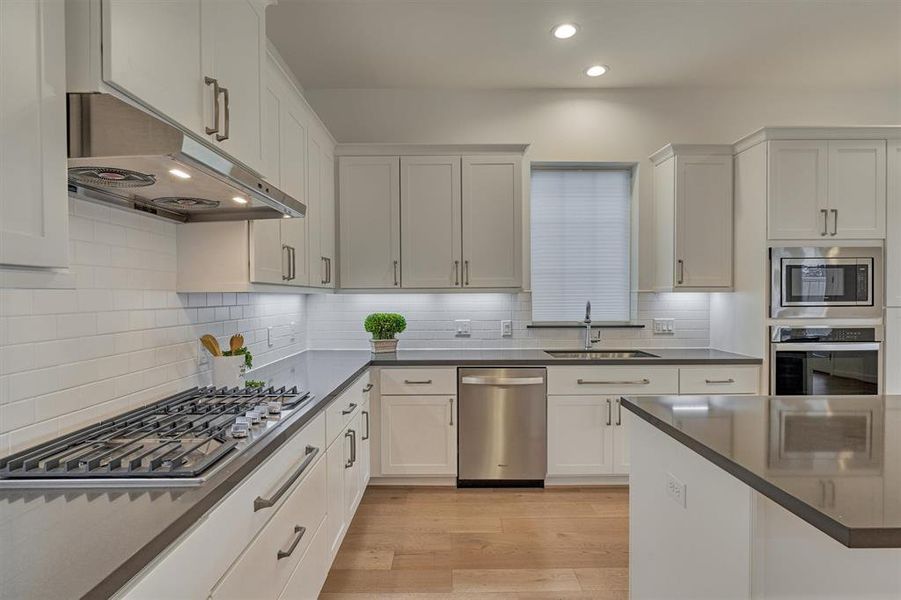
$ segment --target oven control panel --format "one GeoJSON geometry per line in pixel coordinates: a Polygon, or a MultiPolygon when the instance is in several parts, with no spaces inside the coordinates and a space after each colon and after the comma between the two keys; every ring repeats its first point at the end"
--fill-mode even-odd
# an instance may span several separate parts
{"type": "Polygon", "coordinates": [[[876,327],[790,327],[779,326],[773,327],[772,336],[772,342],[811,343],[834,342],[840,343],[871,342],[881,341],[876,327]]]}

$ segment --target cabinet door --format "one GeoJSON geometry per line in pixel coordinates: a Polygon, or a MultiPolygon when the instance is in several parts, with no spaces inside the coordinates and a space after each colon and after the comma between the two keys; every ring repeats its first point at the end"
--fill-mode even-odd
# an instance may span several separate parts
{"type": "Polygon", "coordinates": [[[339,273],[342,288],[399,288],[402,278],[400,259],[400,210],[399,157],[340,157],[338,182],[340,265],[339,273]]]}
{"type": "MultiPolygon", "coordinates": [[[[280,122],[281,126],[280,137],[280,181],[281,189],[298,200],[307,202],[307,134],[306,115],[297,99],[290,98],[282,104],[280,122]]],[[[288,283],[294,285],[305,286],[309,284],[309,262],[307,241],[308,233],[308,221],[304,219],[280,219],[282,244],[290,248],[292,278],[288,283]]]]}
{"type": "Polygon", "coordinates": [[[346,464],[349,459],[350,440],[342,435],[329,446],[327,454],[327,488],[328,492],[327,525],[329,556],[333,558],[337,552],[343,539],[348,523],[345,514],[345,476],[346,464]]]}
{"type": "Polygon", "coordinates": [[[103,77],[105,81],[134,99],[198,135],[206,136],[205,126],[212,126],[213,89],[204,84],[204,75],[213,75],[204,68],[202,45],[202,0],[104,0],[102,5],[103,31],[103,77]],[[165,32],[165,41],[161,43],[161,32],[165,32]]]}
{"type": "Polygon", "coordinates": [[[675,288],[690,288],[731,287],[732,283],[733,215],[732,156],[676,156],[675,244],[675,288]]]}
{"type": "Polygon", "coordinates": [[[65,267],[68,262],[68,200],[66,190],[65,21],[64,4],[55,0],[29,1],[4,1],[0,2],[0,71],[3,79],[0,88],[0,137],[3,147],[0,157],[0,264],[40,267],[65,267]]]}
{"type": "Polygon", "coordinates": [[[768,239],[813,239],[826,236],[828,232],[826,220],[828,216],[827,185],[828,141],[770,141],[768,148],[768,239]]]}
{"type": "Polygon", "coordinates": [[[438,288],[461,287],[461,249],[462,237],[460,157],[448,156],[433,157],[401,157],[401,187],[403,194],[401,205],[401,252],[404,275],[403,288],[438,288]]]}
{"type": "Polygon", "coordinates": [[[320,164],[321,173],[320,178],[320,254],[324,260],[325,274],[325,287],[334,288],[336,284],[335,237],[335,186],[334,157],[327,152],[323,152],[320,164]]]}
{"type": "Polygon", "coordinates": [[[613,470],[613,398],[598,396],[548,396],[548,474],[581,476],[611,474],[613,470]]]}
{"type": "Polygon", "coordinates": [[[221,112],[219,126],[221,131],[212,137],[223,150],[254,169],[261,169],[263,165],[261,133],[261,85],[264,54],[264,17],[252,0],[202,0],[204,50],[210,55],[212,74],[224,89],[219,99],[221,112]]]}
{"type": "Polygon", "coordinates": [[[901,141],[892,141],[888,147],[888,158],[887,163],[888,171],[887,208],[886,253],[886,283],[887,307],[901,307],[901,141]]]}
{"type": "Polygon", "coordinates": [[[361,495],[361,499],[367,487],[371,476],[371,416],[370,401],[366,400],[361,409],[361,431],[359,440],[358,459],[360,465],[361,495]]]}
{"type": "MultiPolygon", "coordinates": [[[[350,446],[350,459],[345,463],[344,480],[344,508],[345,520],[349,527],[361,496],[361,471],[360,460],[361,416],[359,411],[352,420],[344,435],[350,446]]],[[[343,441],[339,438],[339,442],[343,441]]]]}
{"type": "Polygon", "coordinates": [[[381,417],[380,442],[383,475],[457,475],[457,444],[456,421],[453,417],[455,396],[381,396],[381,417]]]}
{"type": "Polygon", "coordinates": [[[331,556],[329,552],[327,527],[323,523],[312,539],[309,547],[300,564],[292,575],[281,595],[279,596],[280,600],[311,600],[319,597],[319,593],[326,580],[331,562],[331,556]]]}
{"type": "Polygon", "coordinates": [[[882,140],[833,140],[828,142],[828,199],[831,221],[830,235],[843,239],[880,239],[885,237],[886,203],[886,142],[882,140]]]}
{"type": "Polygon", "coordinates": [[[321,251],[321,223],[322,219],[321,186],[323,151],[321,141],[315,136],[309,134],[307,148],[307,211],[306,215],[308,242],[308,269],[309,285],[315,287],[322,287],[326,284],[325,265],[321,251]]]}
{"type": "Polygon", "coordinates": [[[521,249],[521,168],[522,156],[470,156],[462,158],[463,272],[464,287],[479,288],[515,288],[521,285],[522,256],[521,249]]]}
{"type": "Polygon", "coordinates": [[[884,385],[886,394],[901,394],[901,368],[898,368],[901,363],[901,308],[888,308],[886,312],[885,355],[886,372],[884,385]]]}
{"type": "Polygon", "coordinates": [[[290,256],[281,239],[281,219],[250,220],[250,235],[251,239],[250,250],[250,280],[254,283],[262,283],[283,284],[288,283],[289,265],[290,256]]]}
{"type": "Polygon", "coordinates": [[[622,408],[621,403],[619,398],[614,398],[614,411],[612,435],[613,439],[613,461],[612,473],[620,475],[628,475],[630,471],[630,447],[629,449],[631,422],[632,414],[628,411],[622,408]]]}

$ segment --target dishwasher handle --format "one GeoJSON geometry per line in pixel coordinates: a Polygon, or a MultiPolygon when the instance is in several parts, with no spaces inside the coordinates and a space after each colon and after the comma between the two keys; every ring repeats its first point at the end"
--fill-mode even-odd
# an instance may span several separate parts
{"type": "Polygon", "coordinates": [[[464,376],[460,379],[462,384],[471,385],[519,386],[536,385],[544,384],[545,381],[543,377],[510,377],[488,376],[464,376]]]}

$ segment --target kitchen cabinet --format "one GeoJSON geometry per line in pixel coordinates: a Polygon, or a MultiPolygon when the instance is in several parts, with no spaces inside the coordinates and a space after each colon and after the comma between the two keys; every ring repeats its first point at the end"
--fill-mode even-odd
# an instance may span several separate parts
{"type": "Polygon", "coordinates": [[[0,155],[0,264],[33,267],[65,267],[68,263],[68,199],[66,189],[66,84],[65,5],[55,0],[34,1],[0,2],[0,71],[3,75],[3,83],[0,87],[0,129],[4,150],[0,155]]]}
{"type": "MultiPolygon", "coordinates": [[[[472,155],[343,156],[339,160],[339,216],[341,259],[341,287],[347,289],[475,289],[519,288],[522,280],[522,155],[486,154],[472,155]]],[[[441,146],[445,151],[453,147],[441,146]]]]}
{"type": "Polygon", "coordinates": [[[733,221],[733,163],[731,146],[715,146],[669,145],[653,155],[656,241],[656,276],[655,289],[659,291],[729,291],[732,286],[733,221]]]}
{"type": "Polygon", "coordinates": [[[298,600],[313,599],[318,597],[327,577],[331,563],[331,558],[329,554],[327,528],[323,523],[315,533],[306,552],[300,564],[295,570],[281,595],[279,600],[298,600]]]}
{"type": "Polygon", "coordinates": [[[87,2],[73,8],[73,23],[79,24],[78,43],[72,47],[79,63],[71,80],[73,91],[107,91],[106,86],[115,89],[211,143],[258,172],[263,169],[262,112],[262,76],[265,54],[265,0],[173,0],[165,2],[150,0],[103,0],[99,12],[87,2]],[[92,61],[102,64],[102,82],[91,82],[90,70],[92,61]],[[100,44],[92,45],[92,23],[99,23],[102,34],[100,44]],[[169,33],[166,44],[160,44],[160,31],[169,33]]]}
{"type": "Polygon", "coordinates": [[[401,283],[400,198],[400,159],[396,157],[343,157],[339,157],[339,234],[340,256],[340,286],[348,289],[399,288],[401,283]]]}
{"type": "Polygon", "coordinates": [[[336,272],[335,213],[336,209],[335,198],[335,158],[329,151],[324,151],[320,164],[320,190],[319,209],[320,221],[320,261],[325,268],[324,287],[329,288],[335,288],[337,279],[336,272]]]}
{"type": "Polygon", "coordinates": [[[892,307],[901,307],[901,141],[896,140],[888,143],[887,160],[888,179],[887,198],[886,258],[886,284],[887,306],[892,307]]]}
{"type": "Polygon", "coordinates": [[[360,413],[361,417],[359,447],[359,456],[360,470],[361,488],[360,501],[367,487],[371,477],[371,435],[372,431],[371,414],[371,403],[367,394],[367,399],[363,405],[360,413]]]}
{"type": "Polygon", "coordinates": [[[383,475],[425,475],[430,476],[457,475],[456,395],[451,395],[382,395],[380,407],[381,417],[380,439],[381,453],[381,470],[383,475]]]}
{"type": "Polygon", "coordinates": [[[515,288],[521,286],[522,254],[521,229],[522,193],[521,156],[500,156],[481,155],[462,157],[463,288],[515,288]]]}
{"type": "Polygon", "coordinates": [[[886,191],[886,144],[884,140],[773,140],[768,143],[768,238],[773,239],[878,239],[885,237],[886,191]]]}
{"type": "Polygon", "coordinates": [[[460,287],[462,283],[462,206],[460,173],[461,161],[460,156],[416,156],[400,158],[400,173],[403,196],[401,204],[401,260],[404,288],[437,288],[460,287]]]}
{"type": "Polygon", "coordinates": [[[311,128],[307,146],[308,168],[307,209],[308,260],[309,282],[310,287],[334,288],[336,280],[335,267],[335,217],[333,145],[319,128],[311,128]]]}
{"type": "Polygon", "coordinates": [[[630,471],[630,441],[631,421],[633,417],[632,413],[627,410],[622,408],[620,398],[616,397],[614,401],[613,436],[613,466],[612,471],[614,475],[628,475],[630,471]]]}
{"type": "Polygon", "coordinates": [[[886,373],[884,386],[886,394],[901,394],[901,348],[901,308],[888,308],[885,313],[886,326],[885,337],[885,357],[886,373]]]}
{"type": "Polygon", "coordinates": [[[613,398],[602,396],[548,396],[548,475],[572,475],[579,476],[612,474],[614,463],[614,443],[612,426],[613,398]]]}

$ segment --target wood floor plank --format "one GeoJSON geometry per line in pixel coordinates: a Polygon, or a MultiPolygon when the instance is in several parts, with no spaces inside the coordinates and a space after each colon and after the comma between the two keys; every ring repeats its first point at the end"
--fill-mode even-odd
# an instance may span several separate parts
{"type": "Polygon", "coordinates": [[[580,585],[573,569],[523,569],[462,569],[453,571],[453,590],[464,592],[533,592],[537,591],[548,592],[582,591],[580,585]]]}
{"type": "Polygon", "coordinates": [[[581,533],[599,535],[620,532],[628,535],[628,519],[621,517],[583,517],[513,518],[501,517],[503,531],[509,533],[526,532],[581,533]]]}
{"type": "Polygon", "coordinates": [[[550,593],[546,592],[487,592],[413,593],[325,593],[320,595],[319,600],[628,600],[628,592],[618,591],[567,591],[550,593]]]}
{"type": "Polygon", "coordinates": [[[323,587],[323,592],[370,593],[368,594],[407,592],[452,592],[453,575],[451,570],[344,570],[332,569],[323,587]]]}
{"type": "Polygon", "coordinates": [[[343,545],[334,560],[332,568],[341,570],[354,569],[377,569],[384,570],[391,569],[395,555],[393,550],[359,547],[355,548],[351,546],[343,545]]]}
{"type": "MultiPolygon", "coordinates": [[[[418,516],[426,513],[432,517],[466,518],[476,510],[481,517],[568,517],[579,516],[586,517],[599,516],[596,507],[598,503],[586,502],[542,502],[538,501],[526,502],[491,501],[476,505],[449,502],[421,504],[414,503],[380,504],[368,504],[357,509],[362,517],[406,517],[418,516]]],[[[628,511],[628,505],[615,508],[628,511]]]]}
{"type": "Polygon", "coordinates": [[[452,516],[438,517],[420,516],[382,516],[358,515],[360,519],[354,518],[348,533],[389,532],[397,531],[427,533],[484,532],[502,532],[501,520],[497,517],[467,516],[452,516]]]}
{"type": "Polygon", "coordinates": [[[628,591],[629,587],[629,576],[627,568],[576,568],[575,572],[582,589],[588,591],[594,590],[615,591],[628,591]]]}

